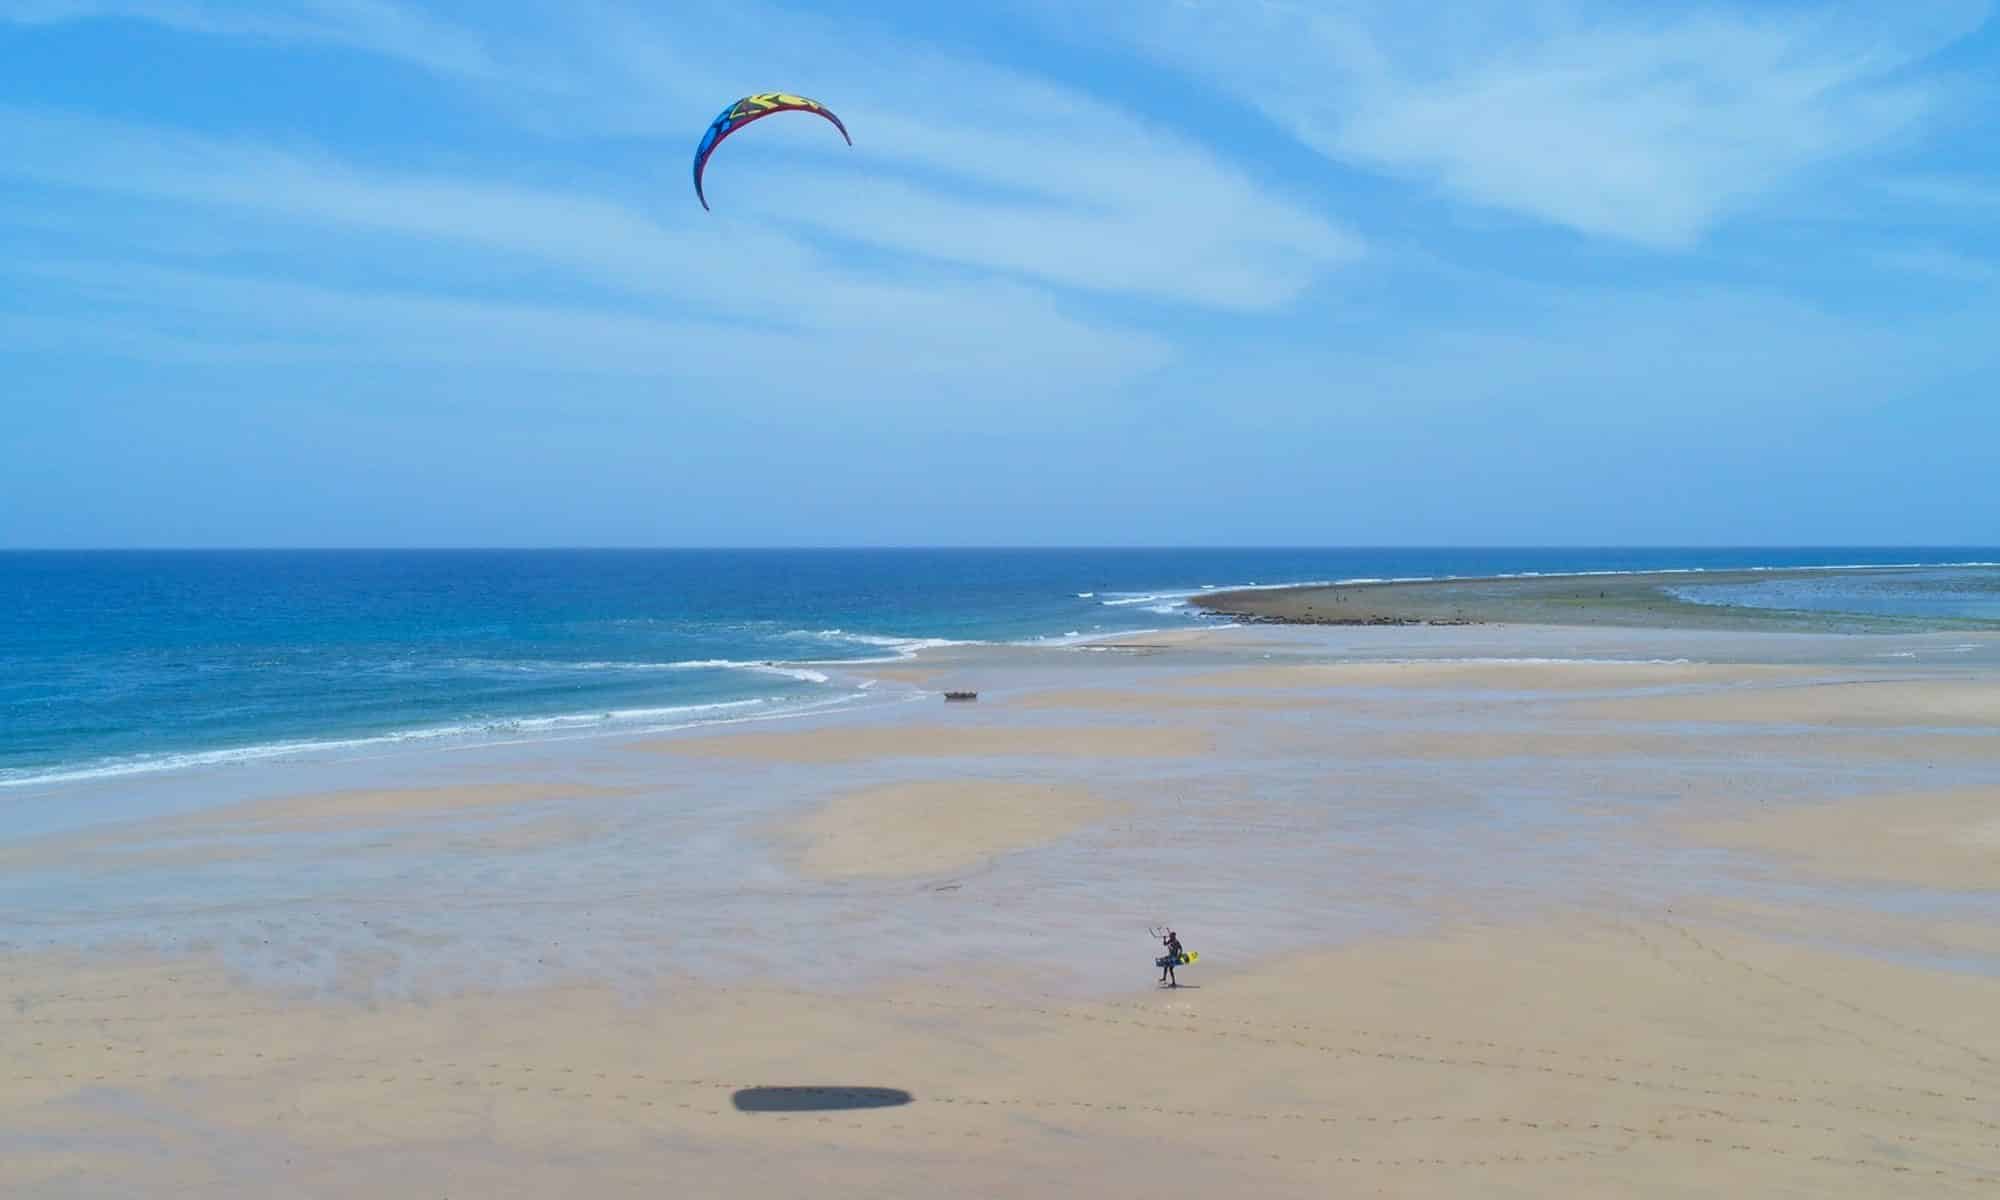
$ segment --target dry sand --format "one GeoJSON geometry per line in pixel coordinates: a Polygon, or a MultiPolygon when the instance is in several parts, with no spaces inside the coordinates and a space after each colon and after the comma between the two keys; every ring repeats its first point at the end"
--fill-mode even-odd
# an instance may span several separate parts
{"type": "Polygon", "coordinates": [[[9,1195],[937,1196],[1382,1195],[1403,1196],[1989,1195],[2000,1182],[2000,984],[1874,963],[1677,923],[1577,920],[1539,927],[1472,927],[1252,968],[1213,951],[1187,973],[1201,988],[1082,1003],[1024,995],[1016,971],[961,985],[832,993],[680,986],[652,999],[577,987],[360,1008],[246,992],[198,965],[105,968],[17,958],[0,981],[12,1001],[0,1098],[0,1190],[9,1195]]]}
{"type": "MultiPolygon", "coordinates": [[[[1890,961],[1960,968],[1992,978],[1991,963],[2000,959],[2000,927],[1984,920],[1956,920],[1929,914],[1902,914],[1852,906],[1841,909],[1838,921],[1840,940],[1847,946],[1890,961]]],[[[1757,935],[1794,943],[1812,944],[1825,938],[1830,914],[1821,907],[1748,902],[1722,897],[1684,899],[1674,907],[1691,925],[1719,923],[1746,935],[1757,935]]]]}
{"type": "Polygon", "coordinates": [[[912,876],[958,871],[999,854],[1048,843],[1105,816],[1113,807],[1083,788],[1007,780],[958,778],[897,784],[844,794],[785,830],[790,837],[805,843],[799,862],[806,875],[823,879],[912,876]]]}

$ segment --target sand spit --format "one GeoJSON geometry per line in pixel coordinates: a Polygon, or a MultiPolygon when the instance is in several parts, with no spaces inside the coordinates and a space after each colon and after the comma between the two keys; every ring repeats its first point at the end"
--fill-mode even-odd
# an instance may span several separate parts
{"type": "MultiPolygon", "coordinates": [[[[1880,575],[1896,569],[1853,567],[1750,571],[1668,572],[1637,574],[1508,577],[1362,583],[1200,594],[1191,602],[1205,610],[1241,621],[1336,625],[1506,624],[1587,627],[1780,632],[1826,630],[1833,622],[1824,614],[1693,603],[1672,595],[1670,589],[1692,585],[1765,584],[1781,580],[1880,575]]],[[[1933,623],[1903,618],[1839,617],[1838,626],[1849,631],[1920,629],[1933,623]]],[[[1946,623],[1955,629],[1993,629],[1993,622],[1960,621],[1946,623]]]]}

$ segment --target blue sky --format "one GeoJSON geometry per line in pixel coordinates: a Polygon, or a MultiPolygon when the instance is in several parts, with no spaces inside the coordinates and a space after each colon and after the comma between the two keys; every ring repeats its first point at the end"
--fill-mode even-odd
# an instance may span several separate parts
{"type": "Polygon", "coordinates": [[[1555,544],[1991,543],[2000,540],[2000,23],[1983,0],[1919,5],[1179,2],[872,4],[843,13],[749,3],[0,0],[0,545],[1555,544]],[[844,117],[855,147],[809,116],[777,117],[729,141],[710,166],[708,214],[693,198],[687,163],[706,122],[735,95],[776,88],[818,97],[844,117]]]}

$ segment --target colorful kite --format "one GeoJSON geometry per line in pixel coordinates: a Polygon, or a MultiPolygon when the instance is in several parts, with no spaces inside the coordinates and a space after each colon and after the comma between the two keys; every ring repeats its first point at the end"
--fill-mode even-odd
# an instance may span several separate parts
{"type": "Polygon", "coordinates": [[[779,112],[792,111],[810,112],[822,116],[835,126],[851,147],[852,141],[844,125],[835,114],[817,101],[797,95],[774,92],[751,95],[736,101],[722,112],[709,127],[698,146],[693,163],[693,175],[695,190],[705,210],[709,208],[703,189],[703,176],[708,161],[721,141],[748,124],[779,112]]]}

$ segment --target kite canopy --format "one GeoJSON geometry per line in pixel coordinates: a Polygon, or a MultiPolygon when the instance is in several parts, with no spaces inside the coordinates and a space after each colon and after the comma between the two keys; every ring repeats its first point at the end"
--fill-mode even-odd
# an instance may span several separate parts
{"type": "Polygon", "coordinates": [[[816,113],[833,124],[851,147],[852,140],[840,119],[830,110],[815,100],[787,93],[771,92],[746,96],[727,107],[709,127],[698,146],[693,163],[693,179],[698,198],[705,210],[709,208],[703,189],[703,177],[708,160],[723,140],[748,124],[779,112],[798,111],[816,113]]]}

